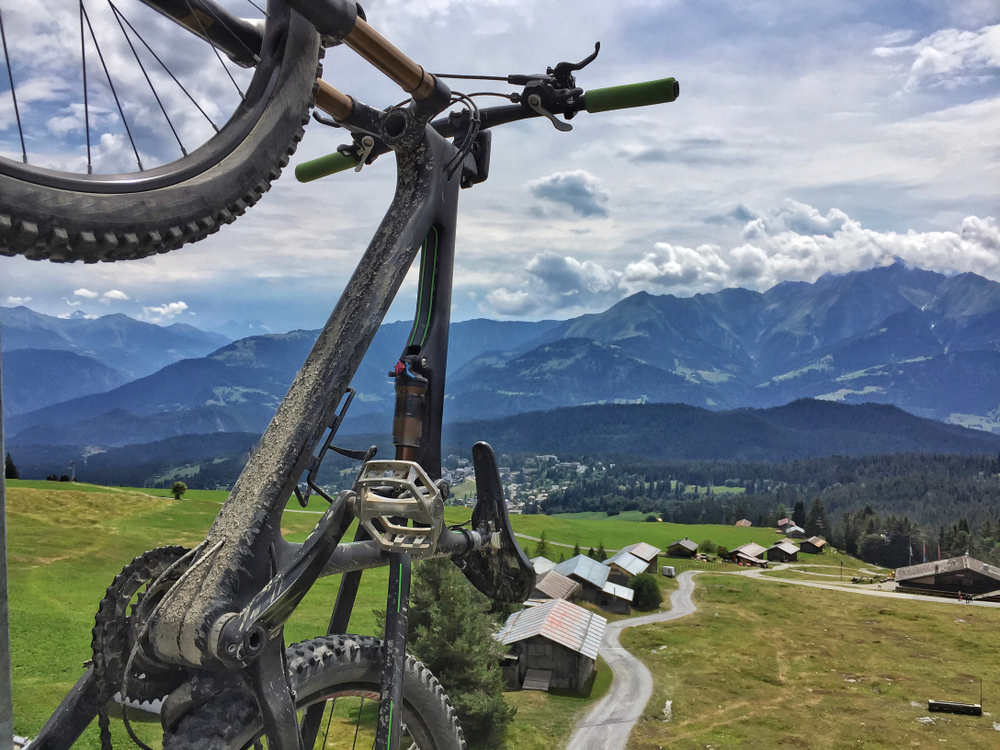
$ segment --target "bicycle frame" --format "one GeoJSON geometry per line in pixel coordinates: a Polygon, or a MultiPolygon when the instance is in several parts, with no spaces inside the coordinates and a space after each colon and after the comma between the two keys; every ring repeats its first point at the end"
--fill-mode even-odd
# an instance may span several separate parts
{"type": "MultiPolygon", "coordinates": [[[[393,201],[324,328],[207,535],[183,580],[173,587],[150,619],[149,640],[157,659],[183,667],[201,667],[220,662],[233,670],[250,666],[256,685],[274,684],[275,670],[283,665],[282,626],[318,576],[345,573],[328,632],[345,631],[362,569],[391,565],[392,588],[404,594],[408,591],[408,560],[387,552],[361,532],[353,543],[339,544],[353,517],[341,492],[303,545],[286,542],[280,534],[280,517],[301,476],[310,468],[322,436],[336,421],[336,411],[361,361],[418,253],[422,253],[417,312],[405,352],[428,382],[423,433],[413,458],[436,480],[440,477],[440,440],[445,381],[460,170],[449,180],[444,167],[458,150],[426,122],[430,119],[414,105],[404,114],[405,126],[394,139],[399,172],[393,201]]],[[[87,672],[32,743],[35,750],[68,748],[90,722],[97,708],[92,670],[87,672]]],[[[271,748],[298,748],[294,706],[289,714],[263,712],[271,748]]],[[[403,619],[387,624],[387,673],[392,666],[401,678],[405,643],[405,595],[397,607],[403,619]]],[[[489,539],[476,532],[443,531],[434,556],[457,555],[482,547],[489,539]]],[[[386,113],[359,105],[347,126],[363,132],[383,126],[401,110],[386,113]]],[[[287,697],[272,689],[265,703],[287,704],[287,697]]],[[[310,733],[308,713],[304,731],[310,733]]],[[[399,711],[394,718],[398,735],[399,711]]]]}

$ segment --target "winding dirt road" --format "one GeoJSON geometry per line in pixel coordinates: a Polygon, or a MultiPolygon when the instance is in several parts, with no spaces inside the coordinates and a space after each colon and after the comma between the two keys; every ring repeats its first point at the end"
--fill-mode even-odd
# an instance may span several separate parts
{"type": "Polygon", "coordinates": [[[696,608],[691,598],[696,571],[687,571],[677,577],[679,588],[670,595],[671,609],[665,612],[609,623],[605,630],[599,653],[609,665],[613,673],[613,680],[607,695],[577,723],[566,750],[624,750],[629,735],[641,715],[652,694],[652,677],[643,663],[620,645],[619,636],[625,628],[678,619],[694,612],[696,608]]]}

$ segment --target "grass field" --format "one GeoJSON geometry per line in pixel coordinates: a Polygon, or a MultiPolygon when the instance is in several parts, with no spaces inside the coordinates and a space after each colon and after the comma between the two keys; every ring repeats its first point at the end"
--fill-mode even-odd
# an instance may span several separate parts
{"type": "Polygon", "coordinates": [[[634,750],[725,748],[735,750],[782,748],[897,750],[901,748],[997,748],[1000,737],[993,724],[1000,714],[995,708],[1000,697],[1000,641],[995,637],[1000,621],[1000,610],[877,598],[706,573],[698,576],[695,597],[699,612],[676,622],[627,630],[621,641],[644,660],[654,677],[654,696],[629,743],[634,750]],[[997,716],[967,717],[927,713],[927,698],[979,702],[979,679],[985,684],[985,707],[997,716]],[[664,722],[662,712],[666,700],[672,700],[673,720],[664,722]]]}
{"type": "MultiPolygon", "coordinates": [[[[94,612],[108,585],[126,562],[150,548],[168,544],[195,545],[200,541],[218,511],[226,492],[188,491],[180,502],[168,497],[151,497],[152,491],[50,482],[10,481],[7,496],[11,626],[16,734],[32,736],[82,673],[84,661],[90,658],[90,637],[94,612]]],[[[529,693],[509,694],[509,701],[519,712],[510,737],[516,737],[519,750],[549,749],[555,738],[567,735],[574,719],[610,683],[610,669],[601,667],[590,698],[529,693]]],[[[286,626],[286,637],[292,642],[324,633],[339,584],[339,576],[319,579],[286,626]]],[[[387,569],[366,571],[350,626],[350,631],[368,635],[375,632],[374,609],[384,609],[387,569]]],[[[318,514],[301,512],[294,500],[282,523],[288,539],[301,542],[317,522],[318,514]]],[[[448,523],[459,523],[472,515],[468,508],[446,508],[448,523]]],[[[100,746],[95,728],[91,728],[76,747],[96,750],[100,746]]],[[[140,736],[157,747],[155,726],[140,727],[140,736]]],[[[112,722],[116,746],[130,746],[119,724],[112,722]]],[[[326,503],[314,498],[309,509],[319,511],[326,503]]],[[[338,747],[331,738],[330,749],[338,747]]]]}

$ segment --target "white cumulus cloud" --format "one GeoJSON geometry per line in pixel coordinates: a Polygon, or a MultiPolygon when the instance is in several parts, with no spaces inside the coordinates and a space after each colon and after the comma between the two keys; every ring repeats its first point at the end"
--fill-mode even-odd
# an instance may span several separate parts
{"type": "Polygon", "coordinates": [[[156,324],[160,324],[168,321],[188,310],[188,305],[182,301],[161,304],[161,306],[143,307],[142,319],[148,322],[156,324]]]}
{"type": "Polygon", "coordinates": [[[73,292],[74,296],[80,297],[88,299],[95,299],[99,297],[99,293],[90,290],[85,288],[77,289],[73,292]]]}
{"type": "Polygon", "coordinates": [[[949,28],[940,30],[911,45],[877,47],[872,54],[881,57],[909,56],[913,58],[905,88],[912,91],[923,85],[939,85],[952,86],[979,80],[979,76],[991,69],[1000,69],[1000,24],[984,27],[976,31],[968,31],[949,28]]]}
{"type": "Polygon", "coordinates": [[[113,301],[126,301],[131,298],[125,293],[116,289],[112,289],[102,295],[100,302],[103,304],[109,304],[113,301]]]}
{"type": "Polygon", "coordinates": [[[598,216],[607,216],[606,205],[610,196],[599,178],[585,170],[574,170],[551,174],[528,183],[529,190],[535,197],[571,207],[574,213],[585,217],[598,216]]]}
{"type": "Polygon", "coordinates": [[[641,290],[685,296],[730,287],[742,287],[763,291],[786,279],[813,282],[826,273],[843,273],[892,264],[897,258],[922,268],[945,273],[971,272],[1000,282],[1000,225],[995,217],[967,216],[955,231],[910,232],[881,232],[866,228],[836,207],[823,214],[812,206],[794,201],[788,201],[766,214],[754,215],[748,211],[739,244],[726,248],[709,243],[694,247],[659,241],[640,258],[628,262],[619,270],[547,251],[534,256],[525,266],[519,288],[500,287],[487,294],[480,310],[506,316],[541,316],[557,312],[565,314],[602,310],[622,298],[641,290]]]}
{"type": "Polygon", "coordinates": [[[26,304],[32,301],[32,297],[28,296],[23,297],[17,296],[8,296],[4,304],[10,305],[17,306],[26,304]]]}

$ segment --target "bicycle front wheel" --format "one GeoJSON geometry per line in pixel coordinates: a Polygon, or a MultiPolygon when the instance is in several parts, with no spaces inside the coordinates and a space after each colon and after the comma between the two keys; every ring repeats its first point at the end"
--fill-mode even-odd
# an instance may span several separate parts
{"type": "MultiPolygon", "coordinates": [[[[290,647],[286,652],[291,683],[299,710],[321,702],[327,704],[326,714],[313,750],[332,748],[371,748],[374,738],[373,725],[376,715],[384,653],[382,642],[375,638],[350,635],[334,635],[303,642],[290,647]]],[[[179,722],[175,730],[164,737],[163,750],[247,750],[260,740],[262,728],[254,697],[242,691],[231,690],[198,707],[179,722]]],[[[424,665],[407,656],[403,692],[403,736],[399,747],[408,750],[465,750],[466,743],[455,713],[439,682],[424,665]]]]}
{"type": "Polygon", "coordinates": [[[224,24],[222,3],[207,6],[178,23],[155,11],[171,5],[164,0],[114,0],[66,3],[62,0],[43,0],[0,10],[6,66],[0,77],[9,90],[0,94],[3,124],[0,141],[0,255],[22,255],[31,259],[93,262],[140,258],[202,239],[236,218],[258,201],[289,160],[304,132],[319,70],[320,38],[315,29],[281,0],[270,0],[257,19],[239,19],[243,6],[254,12],[253,0],[222,0],[234,6],[228,17],[241,24],[250,45],[261,45],[238,64],[202,38],[203,30],[224,24]],[[46,38],[47,28],[31,15],[41,15],[57,30],[46,38]]]}

